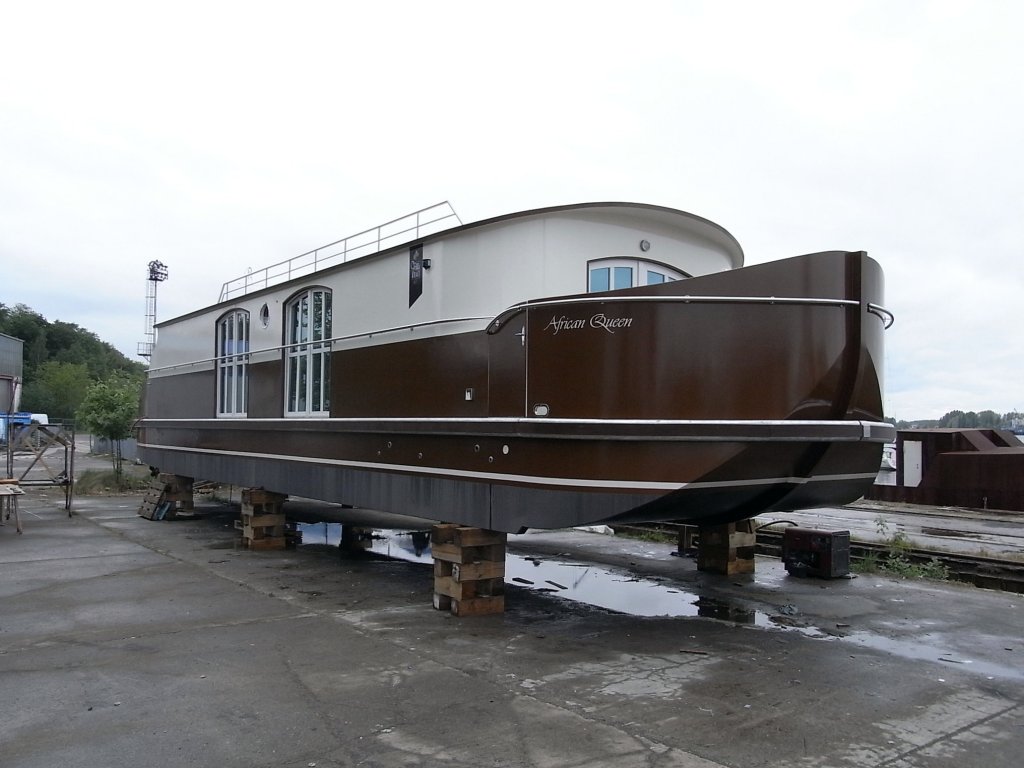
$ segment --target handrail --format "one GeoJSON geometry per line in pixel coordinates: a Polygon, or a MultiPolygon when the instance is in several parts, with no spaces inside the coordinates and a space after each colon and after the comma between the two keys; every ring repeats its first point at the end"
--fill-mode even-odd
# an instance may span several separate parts
{"type": "Polygon", "coordinates": [[[231,280],[225,282],[221,288],[218,303],[307,274],[317,271],[340,257],[342,263],[378,252],[384,247],[400,244],[398,238],[411,234],[409,241],[450,228],[450,223],[442,227],[432,226],[453,219],[461,225],[461,220],[448,201],[438,203],[322,246],[231,280]],[[320,252],[330,250],[334,251],[322,256],[320,252]],[[393,232],[387,229],[397,225],[393,232]]]}
{"type": "Polygon", "coordinates": [[[895,317],[893,313],[881,306],[870,302],[867,306],[867,311],[880,317],[883,323],[883,327],[886,329],[890,328],[894,323],[895,317]]]}
{"type": "Polygon", "coordinates": [[[332,337],[328,339],[303,341],[222,355],[148,369],[149,373],[185,368],[206,363],[214,363],[225,360],[233,360],[243,357],[307,346],[314,347],[322,347],[339,342],[362,338],[371,338],[377,335],[438,325],[491,320],[491,316],[466,317],[442,319],[402,325],[342,336],[332,337]]]}
{"type": "MultiPolygon", "coordinates": [[[[750,303],[833,306],[858,306],[862,303],[858,300],[788,297],[698,296],[610,296],[597,294],[573,299],[557,299],[520,303],[506,309],[494,317],[484,316],[449,318],[395,326],[325,339],[290,343],[196,360],[148,369],[150,373],[189,367],[201,364],[306,346],[322,346],[355,339],[372,337],[378,335],[438,325],[489,320],[486,333],[494,334],[513,316],[526,309],[555,305],[620,302],[727,303],[750,303]]],[[[894,321],[894,315],[880,305],[868,303],[867,311],[880,317],[884,324],[887,316],[890,322],[883,327],[889,328],[894,321]]]]}
{"type": "MultiPolygon", "coordinates": [[[[524,302],[508,308],[494,318],[486,331],[490,334],[495,333],[513,316],[524,310],[531,308],[558,305],[596,303],[643,302],[712,303],[751,303],[834,306],[859,306],[861,302],[849,299],[836,299],[789,297],[710,296],[656,296],[646,295],[614,296],[598,294],[592,296],[564,299],[555,299],[532,302],[524,302]]],[[[884,312],[891,317],[891,313],[877,305],[869,304],[867,309],[875,314],[884,312]]]]}

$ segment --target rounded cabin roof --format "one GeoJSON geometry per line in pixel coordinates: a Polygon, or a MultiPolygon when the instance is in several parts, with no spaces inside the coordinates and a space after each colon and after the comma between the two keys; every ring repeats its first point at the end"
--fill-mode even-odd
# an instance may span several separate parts
{"type": "Polygon", "coordinates": [[[707,219],[678,209],[648,204],[624,202],[587,202],[525,210],[478,221],[452,228],[435,234],[425,240],[434,240],[443,238],[458,232],[496,225],[516,219],[537,218],[561,214],[584,213],[590,216],[599,216],[603,210],[617,217],[625,217],[641,223],[647,221],[657,226],[698,235],[719,247],[728,254],[733,269],[742,267],[744,263],[743,249],[735,237],[723,227],[707,219]]]}

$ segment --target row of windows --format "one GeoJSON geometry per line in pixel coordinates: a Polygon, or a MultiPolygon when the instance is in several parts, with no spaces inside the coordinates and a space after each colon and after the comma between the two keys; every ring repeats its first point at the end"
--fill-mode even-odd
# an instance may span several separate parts
{"type": "MultiPolygon", "coordinates": [[[[286,375],[285,412],[287,416],[328,416],[330,408],[330,340],[332,336],[332,295],[329,289],[312,288],[291,299],[285,307],[286,331],[284,354],[286,375]]],[[[219,416],[245,416],[247,412],[250,339],[249,313],[244,310],[235,310],[219,319],[217,327],[217,412],[219,416]]],[[[607,259],[590,263],[587,292],[596,292],[663,283],[684,278],[684,274],[660,264],[632,259],[607,259]]],[[[264,305],[260,319],[266,326],[268,309],[264,305]]]]}
{"type": "Polygon", "coordinates": [[[686,274],[654,262],[632,259],[607,259],[591,263],[589,269],[588,292],[592,293],[641,286],[659,284],[685,278],[686,274]]]}

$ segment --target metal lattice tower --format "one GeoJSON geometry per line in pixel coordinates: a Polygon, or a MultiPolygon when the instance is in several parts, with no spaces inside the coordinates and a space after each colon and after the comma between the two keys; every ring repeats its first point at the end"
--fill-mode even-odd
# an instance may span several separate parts
{"type": "Polygon", "coordinates": [[[162,262],[155,260],[148,263],[148,270],[146,304],[145,329],[146,341],[138,343],[137,355],[150,359],[155,342],[156,332],[155,333],[157,285],[168,278],[168,269],[162,262]]]}

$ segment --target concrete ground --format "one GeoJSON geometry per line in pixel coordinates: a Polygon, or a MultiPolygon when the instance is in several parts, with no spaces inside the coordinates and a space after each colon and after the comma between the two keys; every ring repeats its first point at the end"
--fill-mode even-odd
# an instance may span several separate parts
{"type": "Polygon", "coordinates": [[[760,558],[754,578],[726,578],[697,573],[693,561],[670,556],[671,546],[576,532],[552,532],[515,537],[509,547],[538,569],[552,562],[603,575],[602,593],[637,584],[675,596],[683,616],[640,616],[614,612],[525,586],[509,586],[503,616],[458,619],[432,609],[430,566],[369,556],[341,556],[335,546],[311,544],[289,552],[251,552],[239,548],[230,508],[206,506],[198,519],[154,522],[137,517],[138,496],[78,498],[75,517],[67,517],[59,491],[34,489],[22,501],[25,534],[0,526],[0,765],[4,768],[145,766],[572,766],[852,766],[1017,768],[1024,745],[1024,597],[951,584],[900,581],[874,576],[831,581],[787,577],[778,562],[760,558]]]}

